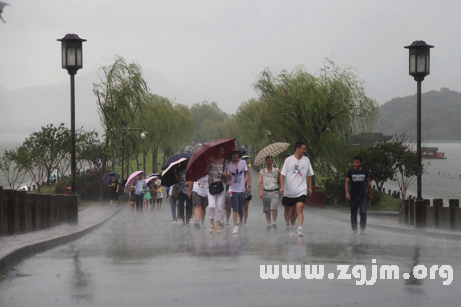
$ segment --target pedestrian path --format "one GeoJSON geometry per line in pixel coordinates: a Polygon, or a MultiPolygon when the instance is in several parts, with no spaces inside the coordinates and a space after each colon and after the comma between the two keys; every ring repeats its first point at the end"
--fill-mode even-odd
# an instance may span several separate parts
{"type": "MultiPolygon", "coordinates": [[[[380,216],[374,213],[367,215],[367,228],[396,232],[400,234],[417,235],[436,238],[461,241],[461,232],[459,231],[444,229],[438,229],[430,227],[423,229],[418,229],[413,226],[398,223],[398,215],[394,219],[388,215],[384,214],[380,216]]],[[[309,208],[308,213],[313,212],[311,213],[317,214],[343,222],[350,223],[350,210],[315,208],[309,208]]]]}
{"type": "Polygon", "coordinates": [[[86,205],[79,208],[78,224],[70,224],[66,223],[43,230],[0,237],[0,272],[22,259],[77,239],[90,232],[100,226],[118,212],[121,208],[112,208],[108,205],[100,205],[98,202],[93,204],[86,205]]]}

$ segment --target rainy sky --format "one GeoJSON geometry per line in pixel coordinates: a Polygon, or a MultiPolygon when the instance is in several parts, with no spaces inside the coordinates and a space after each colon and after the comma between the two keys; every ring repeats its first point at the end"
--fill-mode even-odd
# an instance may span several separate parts
{"type": "Polygon", "coordinates": [[[432,1],[426,0],[339,0],[335,1],[291,0],[287,1],[261,0],[220,0],[132,0],[128,1],[108,0],[77,1],[73,0],[1,0],[9,3],[2,15],[6,23],[0,23],[0,85],[10,90],[33,86],[60,83],[68,80],[67,74],[60,66],[60,43],[55,40],[74,32],[88,41],[83,46],[84,68],[78,75],[90,72],[117,54],[156,72],[164,78],[184,88],[198,88],[207,99],[214,100],[227,113],[234,113],[241,102],[258,95],[252,86],[257,76],[264,68],[292,70],[296,65],[304,65],[314,74],[321,68],[325,57],[331,57],[336,63],[355,66],[359,77],[365,81],[367,93],[381,104],[395,97],[414,95],[417,85],[408,74],[408,51],[403,47],[418,39],[436,47],[431,50],[431,75],[423,82],[423,91],[438,90],[444,86],[461,92],[461,40],[459,36],[461,1],[455,0],[432,1]]]}

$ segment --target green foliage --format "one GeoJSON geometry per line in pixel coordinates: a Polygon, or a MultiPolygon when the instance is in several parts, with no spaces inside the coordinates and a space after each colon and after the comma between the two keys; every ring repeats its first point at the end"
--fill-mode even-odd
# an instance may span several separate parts
{"type": "MultiPolygon", "coordinates": [[[[63,191],[62,188],[69,187],[71,186],[71,182],[70,178],[64,178],[56,183],[54,187],[54,194],[62,194],[63,191]]],[[[79,196],[80,195],[79,190],[79,188],[77,188],[77,179],[76,181],[76,192],[79,196]]]]}
{"type": "MultiPolygon", "coordinates": [[[[441,88],[440,91],[430,91],[422,94],[422,105],[421,109],[422,117],[422,138],[428,140],[460,140],[461,138],[461,108],[461,93],[447,89],[449,88],[441,88]]],[[[379,110],[380,120],[375,123],[373,130],[379,132],[389,135],[399,134],[405,131],[412,135],[416,135],[416,124],[417,116],[416,103],[417,99],[416,94],[410,96],[395,98],[380,106],[379,110]]]]}
{"type": "Polygon", "coordinates": [[[5,150],[4,155],[0,157],[0,169],[3,173],[8,182],[10,188],[15,189],[19,187],[24,181],[25,176],[27,173],[27,166],[26,161],[27,157],[23,155],[25,153],[19,149],[13,150],[5,150]]]}
{"type": "Polygon", "coordinates": [[[363,81],[359,80],[350,67],[341,68],[337,66],[330,60],[326,59],[325,66],[320,72],[319,76],[310,75],[304,67],[300,66],[291,72],[283,71],[277,74],[267,68],[262,72],[254,86],[264,106],[262,108],[265,128],[272,131],[272,141],[282,141],[293,144],[300,139],[307,144],[306,153],[314,165],[325,161],[339,172],[345,172],[349,164],[346,158],[350,156],[350,147],[347,143],[348,138],[359,131],[369,131],[377,116],[377,104],[375,100],[366,96],[363,81]]]}
{"type": "Polygon", "coordinates": [[[190,110],[191,114],[195,121],[194,126],[194,130],[192,138],[194,142],[204,142],[223,137],[226,133],[226,123],[229,119],[229,115],[224,112],[217,106],[216,102],[210,102],[204,101],[201,103],[197,103],[191,106],[190,110]]]}
{"type": "Polygon", "coordinates": [[[24,142],[21,148],[28,157],[27,166],[34,182],[40,187],[45,181],[49,186],[49,178],[54,169],[58,168],[58,167],[63,160],[69,160],[71,140],[71,131],[62,123],[56,127],[52,124],[49,124],[45,127],[41,127],[40,131],[32,133],[24,142]]]}
{"type": "Polygon", "coordinates": [[[333,177],[335,178],[328,178],[323,181],[324,187],[323,192],[325,196],[325,203],[329,204],[333,204],[336,198],[338,204],[344,203],[346,199],[345,190],[345,179],[338,176],[333,177]]]}
{"type": "MultiPolygon", "coordinates": [[[[89,183],[82,189],[81,193],[82,199],[91,200],[98,200],[100,195],[100,180],[98,181],[94,181],[89,183]]],[[[110,189],[107,185],[103,185],[103,188],[104,198],[106,198],[110,197],[110,189]]]]}
{"type": "MultiPolygon", "coordinates": [[[[111,151],[115,146],[120,146],[122,139],[126,134],[122,120],[132,124],[138,124],[139,115],[143,112],[143,107],[149,98],[149,90],[147,84],[143,78],[141,66],[135,62],[127,63],[123,57],[116,56],[114,63],[101,67],[99,71],[101,83],[93,84],[93,91],[97,98],[97,105],[101,123],[105,132],[104,136],[105,140],[104,152],[111,151]],[[114,145],[109,147],[109,141],[114,145]]],[[[141,141],[140,137],[129,138],[125,145],[127,152],[131,151],[137,153],[140,151],[141,141]]]]}
{"type": "Polygon", "coordinates": [[[376,206],[380,204],[382,200],[383,196],[382,198],[381,192],[376,189],[372,189],[372,199],[371,204],[372,206],[376,206]]]}
{"type": "Polygon", "coordinates": [[[261,148],[269,144],[270,142],[267,135],[267,123],[265,118],[266,104],[260,100],[252,99],[242,103],[237,110],[233,125],[237,128],[237,134],[240,144],[253,147],[261,148]]]}
{"type": "Polygon", "coordinates": [[[416,175],[417,159],[417,155],[410,150],[408,143],[406,143],[401,139],[397,138],[393,141],[384,143],[378,143],[373,146],[360,148],[356,153],[364,159],[362,166],[370,171],[370,181],[374,181],[379,191],[382,191],[382,187],[387,180],[398,181],[401,187],[405,181],[408,188],[409,182],[406,178],[412,179],[416,175]]]}
{"type": "MultiPolygon", "coordinates": [[[[84,198],[85,198],[84,193],[84,189],[89,183],[97,181],[99,183],[101,182],[101,178],[104,176],[103,169],[95,170],[86,173],[81,173],[77,174],[75,179],[76,193],[84,198]]],[[[71,182],[70,178],[64,178],[55,184],[54,193],[57,194],[62,194],[62,188],[71,186],[71,182]]]]}
{"type": "MultiPolygon", "coordinates": [[[[185,143],[190,143],[194,127],[194,120],[188,107],[184,105],[173,103],[167,98],[157,95],[151,94],[149,99],[143,107],[143,112],[139,114],[139,126],[147,131],[145,139],[141,144],[141,149],[143,153],[144,161],[148,151],[152,151],[152,173],[158,172],[157,163],[157,157],[160,147],[164,148],[180,148],[185,143]]],[[[146,162],[143,163],[145,168],[146,162]]]]}

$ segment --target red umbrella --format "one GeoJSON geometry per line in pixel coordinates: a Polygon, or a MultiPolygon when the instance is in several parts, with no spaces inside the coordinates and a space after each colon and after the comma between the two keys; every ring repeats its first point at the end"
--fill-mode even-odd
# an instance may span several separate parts
{"type": "Polygon", "coordinates": [[[229,154],[231,149],[235,146],[235,138],[221,138],[223,139],[218,139],[204,143],[193,155],[190,159],[186,169],[186,181],[197,181],[201,178],[206,175],[205,168],[208,158],[214,156],[216,152],[216,147],[221,144],[225,144],[225,150],[224,157],[229,154]]]}

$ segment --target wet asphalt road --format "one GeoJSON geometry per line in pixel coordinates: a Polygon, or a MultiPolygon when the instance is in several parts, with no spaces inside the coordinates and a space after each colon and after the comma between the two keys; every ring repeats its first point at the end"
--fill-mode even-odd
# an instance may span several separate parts
{"type": "MultiPolygon", "coordinates": [[[[305,209],[304,238],[291,237],[284,227],[283,215],[279,215],[278,229],[267,231],[261,200],[255,198],[250,204],[249,227],[237,235],[232,235],[232,228],[228,228],[218,235],[208,233],[208,228],[199,230],[172,225],[169,204],[166,200],[159,212],[130,212],[127,205],[114,217],[100,228],[79,240],[25,260],[6,273],[7,277],[0,281],[0,306],[251,306],[460,306],[461,243],[457,242],[410,236],[369,229],[366,236],[351,236],[350,225],[315,214],[315,210],[305,209]],[[372,259],[376,259],[377,268],[384,264],[400,266],[399,280],[377,280],[374,285],[356,285],[357,278],[338,280],[337,265],[364,265],[368,281],[372,276],[372,259]],[[402,274],[411,271],[416,264],[429,268],[433,265],[451,265],[454,272],[452,285],[443,286],[444,279],[437,274],[435,279],[403,279],[402,274]],[[276,279],[260,279],[260,265],[303,265],[301,278],[288,280],[280,276],[276,279]],[[307,280],[304,274],[306,265],[324,265],[325,274],[322,279],[307,280]],[[329,273],[336,275],[332,280],[327,277],[329,273]]],[[[351,274],[352,266],[347,273],[351,274]]]]}

